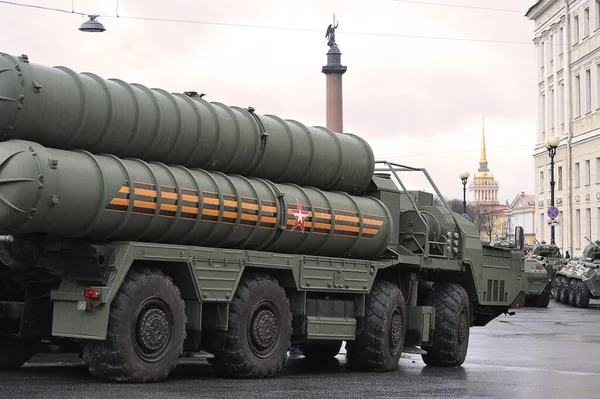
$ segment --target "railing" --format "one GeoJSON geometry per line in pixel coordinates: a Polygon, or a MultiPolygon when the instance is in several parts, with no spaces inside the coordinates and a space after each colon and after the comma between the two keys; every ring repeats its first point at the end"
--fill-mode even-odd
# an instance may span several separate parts
{"type": "MultiPolygon", "coordinates": [[[[416,168],[387,161],[375,161],[375,173],[391,173],[392,180],[400,191],[404,193],[412,205],[414,210],[425,225],[429,230],[430,226],[426,219],[423,215],[423,211],[419,210],[417,204],[409,194],[408,190],[398,174],[400,172],[421,172],[426,178],[445,208],[447,210],[452,213],[452,211],[425,168],[416,168]]],[[[438,241],[428,241],[428,231],[425,234],[425,240],[428,244],[425,249],[417,242],[418,247],[423,251],[423,257],[447,258],[444,255],[430,254],[430,248],[435,245],[442,254],[445,254],[446,247],[449,243],[438,241]]]]}

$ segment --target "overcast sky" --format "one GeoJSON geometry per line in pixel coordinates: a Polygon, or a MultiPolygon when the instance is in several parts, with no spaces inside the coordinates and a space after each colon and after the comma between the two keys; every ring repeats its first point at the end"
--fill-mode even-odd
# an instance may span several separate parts
{"type": "MultiPolygon", "coordinates": [[[[427,169],[446,198],[462,198],[461,171],[476,172],[480,156],[481,114],[485,115],[489,167],[500,183],[500,201],[511,200],[522,191],[533,195],[533,157],[537,111],[535,55],[533,43],[533,23],[523,16],[534,0],[225,0],[119,0],[120,17],[148,17],[200,21],[214,24],[148,21],[115,17],[117,0],[74,0],[74,11],[97,15],[108,31],[101,34],[81,33],[78,28],[87,18],[79,15],[19,7],[0,3],[0,52],[29,55],[31,62],[47,65],[65,65],[79,72],[93,72],[105,78],[117,78],[175,92],[192,90],[207,93],[205,99],[240,106],[254,106],[258,113],[275,115],[313,125],[325,125],[325,76],[320,72],[328,49],[324,35],[334,12],[340,24],[335,37],[348,70],[343,77],[344,109],[344,130],[367,138],[378,158],[427,169]],[[484,7],[509,11],[473,9],[459,6],[484,7]]],[[[11,0],[17,2],[71,10],[72,0],[11,0]]]]}

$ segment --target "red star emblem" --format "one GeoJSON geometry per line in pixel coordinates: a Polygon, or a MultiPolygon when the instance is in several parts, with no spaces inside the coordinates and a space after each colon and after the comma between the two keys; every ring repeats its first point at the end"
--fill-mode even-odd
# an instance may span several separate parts
{"type": "Polygon", "coordinates": [[[308,216],[310,213],[309,211],[305,211],[303,210],[301,205],[297,199],[296,198],[296,202],[297,206],[295,210],[292,210],[292,213],[295,217],[295,222],[291,230],[294,230],[296,227],[300,226],[302,232],[304,232],[305,224],[305,220],[308,216]]]}

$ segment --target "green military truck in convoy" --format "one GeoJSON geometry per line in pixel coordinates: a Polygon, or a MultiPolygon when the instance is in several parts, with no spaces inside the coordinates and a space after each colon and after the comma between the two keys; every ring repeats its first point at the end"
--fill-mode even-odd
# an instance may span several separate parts
{"type": "Polygon", "coordinates": [[[425,170],[375,160],[370,146],[359,137],[247,110],[208,102],[193,93],[176,94],[59,67],[53,68],[30,63],[27,56],[0,55],[0,232],[0,368],[17,368],[29,360],[42,340],[78,347],[93,376],[112,381],[150,382],[166,378],[183,355],[207,358],[219,375],[242,378],[273,376],[283,367],[290,345],[299,345],[307,359],[333,358],[346,340],[348,365],[364,371],[386,371],[396,369],[402,351],[420,352],[425,363],[432,366],[458,366],[466,360],[470,326],[482,326],[525,302],[519,279],[523,262],[520,251],[483,245],[474,224],[444,206],[433,206],[433,193],[407,189],[400,175],[407,172],[424,174],[439,197],[443,198],[425,170]]]}

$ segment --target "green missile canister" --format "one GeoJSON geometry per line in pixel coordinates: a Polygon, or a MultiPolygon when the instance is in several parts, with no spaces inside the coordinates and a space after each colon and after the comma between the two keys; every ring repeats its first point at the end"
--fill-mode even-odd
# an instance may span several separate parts
{"type": "Polygon", "coordinates": [[[266,180],[175,166],[132,159],[124,160],[111,155],[93,155],[86,151],[54,150],[29,141],[11,140],[0,143],[0,231],[5,234],[50,233],[66,238],[87,238],[100,241],[124,240],[261,250],[277,252],[362,258],[376,258],[384,252],[392,236],[392,218],[385,205],[376,198],[355,196],[340,192],[333,193],[291,184],[276,184],[266,180]]]}
{"type": "Polygon", "coordinates": [[[37,142],[45,146],[64,150],[79,149],[95,153],[109,153],[121,158],[134,158],[209,170],[313,187],[328,191],[342,191],[354,194],[361,194],[368,185],[374,170],[374,155],[368,143],[357,135],[337,133],[323,127],[309,127],[295,120],[284,120],[274,115],[258,115],[250,108],[229,107],[220,103],[210,103],[197,96],[169,93],[160,89],[151,89],[139,84],[129,84],[117,79],[104,79],[91,73],[77,73],[65,67],[49,67],[30,63],[26,56],[16,57],[0,52],[0,140],[19,139],[37,142]]]}

